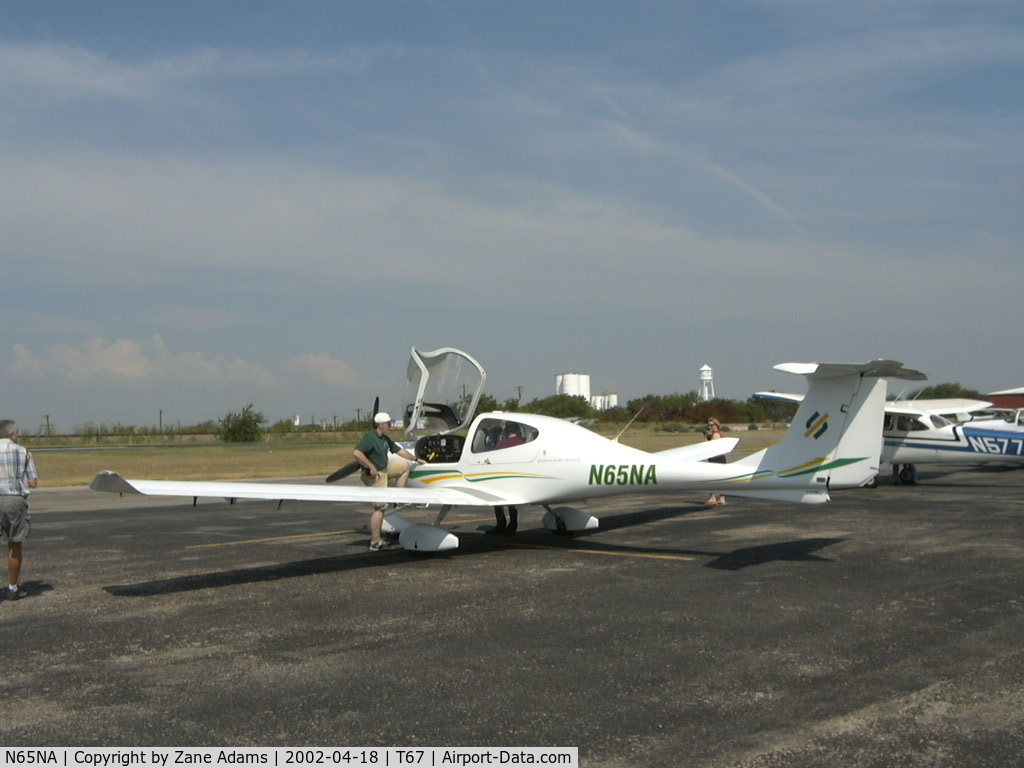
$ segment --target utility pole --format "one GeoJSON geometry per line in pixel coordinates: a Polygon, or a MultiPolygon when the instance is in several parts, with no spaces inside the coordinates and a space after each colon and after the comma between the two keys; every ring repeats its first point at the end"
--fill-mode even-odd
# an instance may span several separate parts
{"type": "Polygon", "coordinates": [[[521,403],[522,399],[522,392],[524,387],[521,385],[517,385],[513,387],[517,392],[517,402],[521,403]]]}

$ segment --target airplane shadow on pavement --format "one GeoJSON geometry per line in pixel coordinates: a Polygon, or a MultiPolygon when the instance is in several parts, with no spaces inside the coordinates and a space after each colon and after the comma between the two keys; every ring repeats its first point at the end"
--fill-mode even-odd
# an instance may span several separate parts
{"type": "MultiPolygon", "coordinates": [[[[561,548],[609,554],[658,554],[712,559],[704,565],[712,569],[735,571],[779,561],[824,563],[833,561],[814,553],[844,540],[839,538],[811,538],[746,547],[726,552],[608,544],[593,540],[592,534],[693,513],[702,509],[689,510],[670,507],[602,517],[601,528],[596,531],[567,536],[554,535],[543,529],[522,530],[514,537],[495,537],[477,533],[460,532],[460,548],[456,552],[431,554],[431,558],[453,558],[493,552],[499,549],[518,547],[561,548]]],[[[393,566],[416,555],[396,546],[384,552],[336,555],[276,564],[185,575],[178,577],[103,587],[110,595],[125,597],[141,597],[201,590],[382,566],[393,566]]]]}

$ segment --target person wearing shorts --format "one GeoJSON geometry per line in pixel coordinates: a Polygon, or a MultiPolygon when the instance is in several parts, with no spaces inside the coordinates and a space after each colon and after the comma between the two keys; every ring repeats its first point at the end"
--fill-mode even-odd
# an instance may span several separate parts
{"type": "Polygon", "coordinates": [[[1,595],[8,600],[18,599],[27,595],[20,583],[23,543],[28,537],[31,527],[31,521],[28,509],[28,497],[31,490],[37,487],[38,476],[32,456],[23,446],[19,445],[20,432],[17,424],[11,420],[0,420],[0,537],[8,543],[8,586],[1,595]]]}
{"type": "MultiPolygon", "coordinates": [[[[360,477],[363,484],[369,487],[387,487],[390,479],[396,479],[396,487],[404,487],[409,477],[413,464],[418,463],[416,457],[410,452],[400,447],[388,434],[391,425],[388,413],[377,413],[374,418],[375,428],[361,439],[352,453],[362,469],[360,477]],[[391,454],[397,454],[401,459],[396,458],[391,454]]],[[[374,551],[386,548],[381,532],[387,503],[375,503],[370,522],[371,539],[369,548],[374,551]]]]}

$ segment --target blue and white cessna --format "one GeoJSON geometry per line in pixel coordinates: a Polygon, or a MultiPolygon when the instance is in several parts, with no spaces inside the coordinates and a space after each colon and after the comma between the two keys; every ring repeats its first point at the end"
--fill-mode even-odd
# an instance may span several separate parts
{"type": "Polygon", "coordinates": [[[856,487],[870,481],[878,471],[878,454],[887,377],[921,380],[925,376],[894,361],[878,360],[863,364],[790,364],[776,367],[805,377],[809,387],[790,430],[777,445],[730,463],[713,463],[706,460],[729,452],[739,440],[727,438],[651,453],[623,445],[568,421],[534,414],[499,412],[483,413],[467,424],[479,394],[461,387],[468,373],[483,387],[483,368],[467,354],[450,348],[422,354],[413,348],[406,412],[406,436],[415,438],[414,450],[419,463],[412,469],[408,487],[372,488],[354,485],[275,484],[239,482],[128,480],[113,472],[100,472],[90,486],[97,491],[177,496],[376,503],[437,506],[440,510],[432,523],[415,523],[394,511],[385,520],[399,532],[399,544],[409,551],[439,551],[457,548],[459,540],[440,525],[453,506],[537,505],[544,509],[543,524],[551,530],[576,531],[597,528],[597,518],[566,503],[632,493],[716,492],[795,502],[827,502],[830,489],[856,487]],[[512,446],[495,439],[498,432],[515,430],[521,439],[512,446]],[[441,431],[416,436],[435,427],[441,431]]]}
{"type": "MultiPolygon", "coordinates": [[[[972,399],[897,400],[886,404],[880,461],[893,467],[894,478],[905,484],[914,484],[917,478],[916,466],[922,464],[947,463],[976,464],[997,462],[1024,464],[1024,426],[998,418],[978,418],[973,415],[991,407],[991,403],[972,399]]],[[[755,396],[763,398],[799,402],[802,396],[771,392],[758,392],[755,396]]]]}
{"type": "Polygon", "coordinates": [[[899,466],[898,475],[902,483],[916,483],[916,465],[936,463],[990,463],[995,462],[1024,464],[1024,427],[999,419],[971,420],[957,423],[936,412],[905,406],[887,410],[883,434],[882,461],[899,466]]]}

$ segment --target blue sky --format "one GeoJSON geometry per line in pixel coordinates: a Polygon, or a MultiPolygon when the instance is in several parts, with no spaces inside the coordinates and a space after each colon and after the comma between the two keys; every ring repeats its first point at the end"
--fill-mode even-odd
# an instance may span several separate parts
{"type": "Polygon", "coordinates": [[[92,3],[0,0],[0,251],[4,280],[3,414],[34,430],[49,419],[65,431],[85,423],[195,423],[253,403],[270,418],[350,418],[379,394],[385,407],[398,409],[409,348],[462,347],[488,368],[488,391],[498,398],[547,396],[563,371],[588,372],[595,392],[618,392],[621,399],[697,389],[700,365],[712,365],[718,394],[741,399],[763,388],[802,390],[802,383],[770,370],[776,362],[899,359],[931,376],[988,391],[1024,385],[1017,331],[1024,272],[1024,10],[1017,2],[842,2],[790,0],[734,2],[258,2],[92,3]]]}

